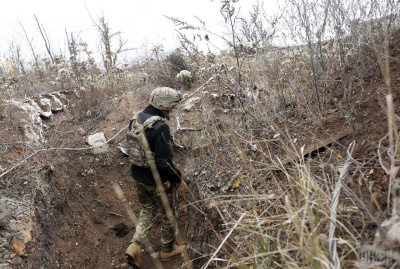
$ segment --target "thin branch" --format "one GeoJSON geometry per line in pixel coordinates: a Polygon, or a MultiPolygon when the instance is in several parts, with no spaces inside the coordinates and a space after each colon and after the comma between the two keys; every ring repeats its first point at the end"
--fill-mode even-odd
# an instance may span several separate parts
{"type": "Polygon", "coordinates": [[[32,42],[29,38],[27,33],[24,27],[20,21],[19,24],[21,27],[24,33],[26,39],[28,43],[32,53],[34,60],[36,66],[38,63],[38,58],[34,50],[32,42]]]}
{"type": "Polygon", "coordinates": [[[36,19],[37,25],[38,27],[45,44],[46,49],[48,53],[53,64],[55,63],[52,51],[51,50],[51,43],[47,35],[47,34],[42,25],[40,25],[40,24],[36,16],[37,15],[34,15],[35,21],[36,19]]]}

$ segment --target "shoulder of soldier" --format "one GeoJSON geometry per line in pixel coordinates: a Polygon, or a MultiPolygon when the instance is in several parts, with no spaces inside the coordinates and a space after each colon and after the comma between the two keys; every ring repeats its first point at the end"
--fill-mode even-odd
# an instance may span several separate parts
{"type": "Polygon", "coordinates": [[[165,121],[161,120],[154,123],[153,128],[157,130],[158,131],[169,131],[169,126],[165,121]]]}
{"type": "Polygon", "coordinates": [[[151,115],[149,114],[142,111],[143,112],[141,112],[137,115],[139,116],[141,121],[143,122],[145,121],[153,115],[151,115]]]}

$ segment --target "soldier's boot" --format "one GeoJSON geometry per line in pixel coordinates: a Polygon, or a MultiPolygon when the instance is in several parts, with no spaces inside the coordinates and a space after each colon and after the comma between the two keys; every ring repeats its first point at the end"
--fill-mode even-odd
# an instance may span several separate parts
{"type": "Polygon", "coordinates": [[[161,251],[160,254],[160,258],[162,262],[168,261],[172,259],[177,256],[181,255],[184,251],[186,246],[184,245],[177,245],[173,244],[173,247],[171,252],[167,252],[161,251]]]}
{"type": "Polygon", "coordinates": [[[133,244],[130,244],[126,251],[125,255],[124,253],[124,258],[127,259],[128,264],[134,268],[140,269],[141,267],[141,250],[139,246],[135,243],[131,243],[133,244]]]}

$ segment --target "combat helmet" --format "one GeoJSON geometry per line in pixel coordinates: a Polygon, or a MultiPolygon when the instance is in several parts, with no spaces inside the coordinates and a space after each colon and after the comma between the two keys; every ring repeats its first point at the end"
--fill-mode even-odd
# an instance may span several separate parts
{"type": "Polygon", "coordinates": [[[178,104],[182,99],[180,94],[175,90],[171,88],[167,87],[158,87],[151,92],[149,101],[151,105],[152,105],[156,108],[162,110],[169,110],[178,104]]]}

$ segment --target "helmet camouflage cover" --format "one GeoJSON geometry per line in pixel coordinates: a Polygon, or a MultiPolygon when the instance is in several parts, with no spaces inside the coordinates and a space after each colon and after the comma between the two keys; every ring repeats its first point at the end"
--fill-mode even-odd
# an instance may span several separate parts
{"type": "Polygon", "coordinates": [[[171,88],[167,87],[160,87],[153,90],[150,95],[150,104],[154,106],[156,108],[162,110],[168,110],[172,108],[178,104],[181,100],[181,95],[175,90],[171,88]]]}

